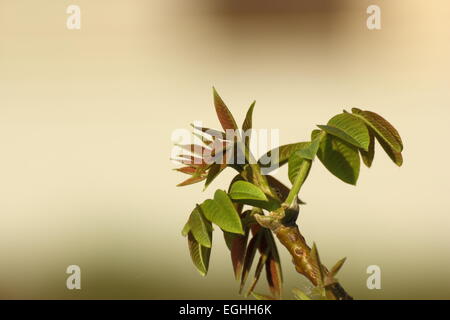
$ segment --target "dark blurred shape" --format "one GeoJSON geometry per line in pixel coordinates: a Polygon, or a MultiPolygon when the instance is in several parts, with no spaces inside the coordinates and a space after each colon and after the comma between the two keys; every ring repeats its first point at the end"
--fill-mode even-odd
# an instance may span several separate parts
{"type": "Polygon", "coordinates": [[[244,14],[248,15],[265,14],[302,14],[334,11],[340,7],[342,7],[342,1],[330,0],[223,0],[214,2],[219,13],[228,14],[244,14]]]}
{"type": "Polygon", "coordinates": [[[196,2],[196,6],[191,4],[191,9],[207,8],[208,11],[214,19],[216,26],[222,27],[224,32],[237,39],[242,39],[246,40],[249,36],[256,40],[260,37],[267,37],[269,33],[276,34],[280,37],[307,35],[313,34],[324,37],[324,40],[336,32],[335,27],[340,24],[341,12],[347,10],[349,5],[347,1],[331,0],[220,0],[212,1],[211,0],[196,2]]]}

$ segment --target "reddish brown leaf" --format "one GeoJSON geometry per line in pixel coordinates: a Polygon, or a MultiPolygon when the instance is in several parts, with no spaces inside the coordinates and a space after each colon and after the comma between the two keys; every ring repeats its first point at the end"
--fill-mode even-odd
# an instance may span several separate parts
{"type": "Polygon", "coordinates": [[[213,87],[214,103],[215,107],[218,118],[224,130],[236,130],[239,128],[238,127],[234,118],[228,108],[223,101],[215,89],[213,87]]]}
{"type": "Polygon", "coordinates": [[[392,148],[394,152],[399,153],[403,150],[403,145],[402,140],[398,132],[388,121],[378,114],[370,111],[364,111],[357,108],[352,108],[352,112],[362,118],[366,121],[376,133],[378,135],[382,137],[382,140],[385,140],[386,144],[392,148]]]}
{"type": "Polygon", "coordinates": [[[401,153],[396,151],[390,147],[391,146],[382,139],[378,134],[375,134],[377,140],[380,144],[384,150],[388,155],[394,163],[400,167],[403,163],[403,158],[401,153]]]}
{"type": "Polygon", "coordinates": [[[197,183],[202,181],[207,178],[205,177],[207,176],[194,176],[184,181],[177,185],[178,187],[185,186],[197,183]]]}
{"type": "Polygon", "coordinates": [[[174,170],[187,174],[191,175],[195,174],[196,170],[197,170],[196,167],[188,166],[187,167],[183,167],[174,169],[174,170]]]}
{"type": "Polygon", "coordinates": [[[253,236],[248,245],[245,256],[241,278],[240,288],[239,293],[242,293],[244,286],[251,268],[257,250],[259,246],[259,243],[261,239],[261,233],[256,234],[258,235],[253,236]]]}
{"type": "Polygon", "coordinates": [[[240,280],[241,278],[242,270],[247,246],[248,236],[248,231],[244,236],[240,235],[236,235],[232,241],[231,244],[231,256],[233,268],[236,280],[240,280]]]}
{"type": "Polygon", "coordinates": [[[254,290],[262,272],[263,268],[266,263],[268,256],[268,250],[262,254],[261,255],[258,261],[258,263],[255,270],[254,278],[250,287],[246,295],[247,296],[251,294],[254,290]]]}
{"type": "Polygon", "coordinates": [[[268,230],[266,234],[266,238],[267,244],[269,248],[269,254],[268,258],[266,262],[266,276],[271,293],[277,298],[281,298],[283,277],[282,272],[280,259],[277,247],[272,233],[268,230]]]}
{"type": "Polygon", "coordinates": [[[266,269],[266,276],[271,293],[276,297],[280,298],[281,297],[282,287],[282,273],[279,258],[275,258],[273,254],[270,254],[266,262],[265,261],[266,269]]]}

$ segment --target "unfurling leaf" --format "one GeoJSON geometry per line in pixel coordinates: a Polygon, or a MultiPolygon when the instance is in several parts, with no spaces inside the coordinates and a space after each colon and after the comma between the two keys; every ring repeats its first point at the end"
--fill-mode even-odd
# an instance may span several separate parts
{"type": "Polygon", "coordinates": [[[238,128],[235,120],[230,111],[221,98],[217,92],[215,88],[213,88],[214,102],[215,107],[218,118],[224,130],[237,130],[238,128]]]}
{"type": "Polygon", "coordinates": [[[308,142],[301,142],[292,144],[284,145],[277,148],[271,150],[261,157],[258,161],[258,163],[261,167],[266,168],[271,167],[269,168],[274,169],[280,167],[287,163],[290,157],[294,152],[303,148],[308,145],[308,142]]]}
{"type": "Polygon", "coordinates": [[[400,136],[398,132],[389,122],[379,115],[373,112],[369,111],[364,111],[357,108],[352,108],[352,113],[359,117],[366,122],[375,133],[383,140],[396,152],[402,152],[403,148],[403,144],[400,136]]]}
{"type": "Polygon", "coordinates": [[[203,276],[207,274],[209,266],[209,262],[211,249],[203,246],[198,243],[190,231],[188,237],[188,245],[191,258],[193,262],[199,273],[203,276]]]}
{"type": "Polygon", "coordinates": [[[209,199],[203,202],[200,206],[206,218],[217,225],[223,230],[234,233],[244,234],[240,217],[229,197],[227,193],[221,190],[217,190],[214,195],[214,199],[209,199]]]}
{"type": "Polygon", "coordinates": [[[190,232],[192,233],[197,242],[201,245],[205,247],[211,248],[212,242],[212,229],[211,222],[206,219],[201,211],[200,207],[198,205],[192,212],[189,219],[190,232]]]}
{"type": "Polygon", "coordinates": [[[370,129],[369,128],[369,133],[370,141],[368,149],[368,151],[365,151],[361,149],[359,150],[361,155],[361,157],[365,165],[369,168],[371,167],[374,158],[375,152],[375,139],[373,131],[370,129]]]}
{"type": "Polygon", "coordinates": [[[268,200],[265,194],[258,187],[251,183],[246,181],[237,181],[232,184],[229,195],[230,195],[231,199],[236,200],[255,200],[266,201],[268,200]]]}
{"type": "Polygon", "coordinates": [[[318,153],[318,157],[326,168],[334,175],[343,181],[350,184],[355,185],[359,176],[360,166],[360,158],[357,148],[334,136],[327,134],[321,143],[318,153]]]}

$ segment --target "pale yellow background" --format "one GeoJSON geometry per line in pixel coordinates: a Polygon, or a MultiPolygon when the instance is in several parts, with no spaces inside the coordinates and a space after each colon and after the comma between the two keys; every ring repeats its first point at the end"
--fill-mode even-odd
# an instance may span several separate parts
{"type": "MultiPolygon", "coordinates": [[[[172,171],[170,133],[200,119],[208,126],[217,127],[211,96],[211,85],[216,86],[240,122],[251,100],[257,99],[254,122],[256,128],[280,128],[282,144],[307,139],[311,130],[345,108],[359,107],[377,111],[398,127],[405,144],[403,168],[395,167],[379,147],[371,170],[363,167],[357,187],[346,185],[329,174],[317,161],[301,196],[309,204],[302,208],[300,226],[308,240],[317,242],[324,261],[329,266],[343,256],[349,257],[339,279],[355,298],[450,298],[450,222],[448,152],[449,125],[450,5],[446,0],[297,1],[257,2],[241,5],[245,1],[125,0],[0,0],[0,298],[240,298],[221,234],[216,234],[209,275],[203,280],[193,268],[180,230],[194,204],[210,196],[215,188],[225,188],[233,173],[228,171],[203,194],[201,186],[175,188],[184,176],[172,171]],[[81,5],[83,27],[79,32],[66,30],[66,9],[69,4],[81,5]],[[382,7],[382,31],[370,31],[365,27],[366,9],[372,3],[382,7]],[[65,268],[72,263],[82,268],[82,291],[67,291],[65,268]],[[382,268],[382,290],[370,291],[365,287],[367,266],[376,264],[382,268]]],[[[282,249],[287,298],[292,287],[302,287],[306,282],[294,272],[288,257],[282,249]]],[[[278,177],[287,183],[286,172],[281,170],[278,177]]]]}

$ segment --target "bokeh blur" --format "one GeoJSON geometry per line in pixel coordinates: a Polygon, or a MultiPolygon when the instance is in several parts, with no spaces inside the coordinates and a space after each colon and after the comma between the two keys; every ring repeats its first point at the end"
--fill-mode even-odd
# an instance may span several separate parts
{"type": "MultiPolygon", "coordinates": [[[[372,110],[386,117],[399,129],[405,144],[403,168],[396,167],[378,147],[372,169],[363,168],[357,188],[343,184],[317,162],[302,192],[303,205],[299,223],[306,238],[317,243],[324,263],[329,266],[345,255],[348,259],[338,279],[353,296],[360,299],[450,299],[450,207],[448,199],[449,170],[446,162],[450,154],[445,144],[449,137],[450,3],[444,0],[307,0],[215,0],[151,0],[39,0],[0,0],[0,298],[44,299],[107,298],[140,299],[241,299],[221,234],[215,235],[209,275],[202,279],[191,264],[185,240],[179,233],[194,205],[225,186],[234,173],[227,171],[203,193],[200,185],[176,189],[183,176],[171,170],[175,167],[169,160],[172,147],[171,132],[199,119],[209,127],[219,127],[212,105],[211,88],[214,84],[240,123],[250,102],[257,99],[253,122],[256,128],[279,128],[281,144],[306,140],[311,130],[345,108],[357,107],[372,110]],[[82,290],[67,291],[65,269],[74,263],[82,269],[82,290]],[[374,4],[381,6],[382,30],[371,31],[366,28],[367,6],[374,4]],[[73,3],[81,7],[82,30],[66,29],[66,8],[73,3]],[[367,290],[368,265],[379,265],[382,272],[382,290],[367,290]]],[[[290,289],[308,285],[294,270],[285,251],[281,248],[285,281],[285,298],[291,298],[290,289]]],[[[286,169],[276,175],[287,184],[286,169]]],[[[262,284],[257,291],[266,292],[262,284]]]]}

